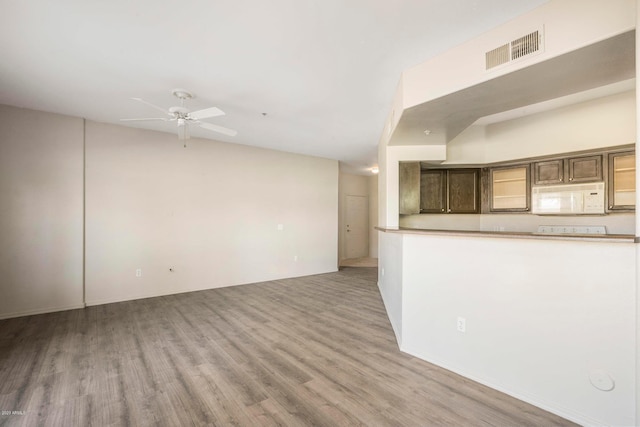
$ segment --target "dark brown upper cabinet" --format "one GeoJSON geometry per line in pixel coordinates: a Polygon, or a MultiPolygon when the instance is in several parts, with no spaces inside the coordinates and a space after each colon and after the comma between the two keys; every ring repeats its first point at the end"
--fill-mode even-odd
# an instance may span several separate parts
{"type": "Polygon", "coordinates": [[[594,155],[538,161],[533,163],[534,173],[534,185],[550,185],[568,183],[577,183],[603,181],[602,155],[598,155],[594,155]]]}
{"type": "Polygon", "coordinates": [[[571,158],[568,159],[568,164],[569,174],[568,181],[571,183],[602,181],[603,177],[602,168],[602,155],[595,155],[589,156],[571,158]]]}
{"type": "Polygon", "coordinates": [[[401,162],[399,165],[399,214],[416,214],[420,212],[420,162],[401,162]]]}
{"type": "Polygon", "coordinates": [[[543,161],[534,163],[534,183],[537,185],[542,185],[559,184],[564,182],[564,159],[557,159],[555,160],[543,161]]]}
{"type": "Polygon", "coordinates": [[[452,169],[447,171],[447,200],[448,204],[447,213],[479,213],[479,169],[452,169]]]}
{"type": "Polygon", "coordinates": [[[480,195],[479,188],[479,169],[428,169],[421,172],[421,188],[420,201],[421,213],[478,213],[480,205],[479,199],[480,195]]]}
{"type": "Polygon", "coordinates": [[[421,174],[420,193],[420,213],[444,213],[446,210],[446,170],[423,170],[421,174]]]}

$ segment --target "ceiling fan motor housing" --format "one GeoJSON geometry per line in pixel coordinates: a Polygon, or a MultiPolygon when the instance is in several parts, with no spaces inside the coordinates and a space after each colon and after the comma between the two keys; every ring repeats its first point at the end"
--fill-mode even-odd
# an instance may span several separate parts
{"type": "Polygon", "coordinates": [[[194,97],[193,94],[184,89],[179,88],[172,90],[172,94],[178,98],[182,100],[188,99],[192,99],[194,97]]]}
{"type": "Polygon", "coordinates": [[[172,114],[179,118],[184,118],[190,112],[187,108],[180,106],[169,107],[168,111],[172,114]]]}

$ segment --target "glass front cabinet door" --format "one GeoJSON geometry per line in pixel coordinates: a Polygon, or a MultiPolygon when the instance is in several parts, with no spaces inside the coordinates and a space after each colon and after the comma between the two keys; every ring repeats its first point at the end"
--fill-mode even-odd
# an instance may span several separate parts
{"type": "Polygon", "coordinates": [[[491,212],[525,212],[529,211],[530,205],[530,165],[523,165],[494,168],[490,169],[490,208],[491,212]]]}
{"type": "Polygon", "coordinates": [[[608,184],[609,188],[608,194],[609,210],[635,210],[635,184],[635,152],[621,152],[619,153],[613,153],[609,154],[609,180],[608,184]]]}

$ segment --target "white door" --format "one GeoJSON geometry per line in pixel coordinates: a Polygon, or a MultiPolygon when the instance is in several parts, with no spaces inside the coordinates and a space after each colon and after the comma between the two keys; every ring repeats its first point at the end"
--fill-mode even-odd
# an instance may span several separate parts
{"type": "Polygon", "coordinates": [[[368,253],[368,199],[364,196],[352,196],[346,195],[346,214],[345,229],[346,241],[345,256],[347,259],[367,257],[368,253]]]}

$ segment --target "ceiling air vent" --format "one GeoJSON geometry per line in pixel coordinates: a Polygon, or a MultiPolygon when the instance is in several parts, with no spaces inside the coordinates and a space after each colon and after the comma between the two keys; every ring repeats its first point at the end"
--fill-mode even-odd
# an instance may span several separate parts
{"type": "Polygon", "coordinates": [[[541,39],[541,32],[537,30],[533,32],[485,53],[486,65],[486,70],[489,70],[500,65],[513,61],[526,56],[540,51],[542,46],[541,39]]]}
{"type": "Polygon", "coordinates": [[[510,61],[510,44],[506,44],[501,46],[486,53],[486,68],[487,70],[510,61]]]}

